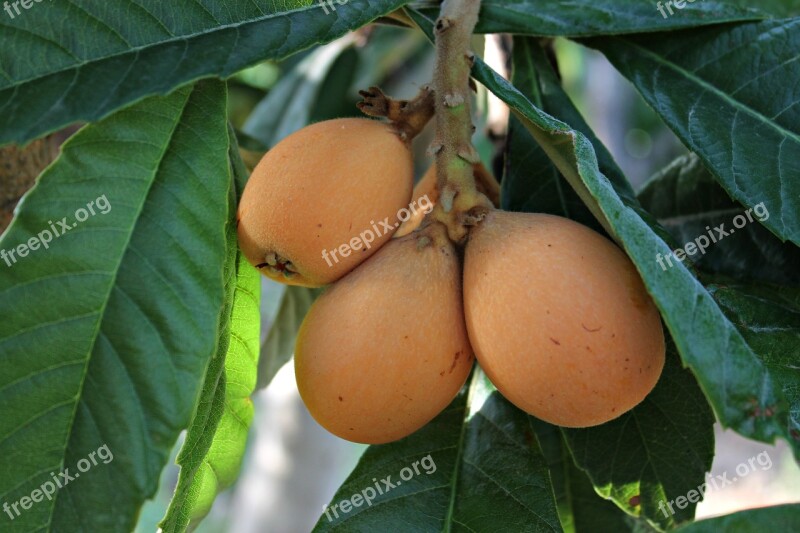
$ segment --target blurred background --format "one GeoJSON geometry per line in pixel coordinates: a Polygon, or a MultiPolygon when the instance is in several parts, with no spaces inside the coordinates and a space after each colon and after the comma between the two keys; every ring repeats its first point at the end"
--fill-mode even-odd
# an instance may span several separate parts
{"type": "MultiPolygon", "coordinates": [[[[245,162],[252,167],[266,148],[308,123],[343,116],[357,116],[358,90],[377,85],[395,98],[412,98],[430,79],[434,61],[432,46],[418,33],[388,26],[371,26],[324,46],[296,55],[283,62],[268,62],[242,72],[229,80],[230,113],[244,149],[245,162]]],[[[199,527],[198,532],[275,533],[309,532],[366,447],[341,440],[319,427],[308,414],[298,395],[291,363],[279,368],[264,368],[262,384],[277,371],[269,385],[254,395],[256,413],[241,478],[218,498],[210,515],[199,527]]],[[[637,191],[656,172],[687,151],[652,110],[600,54],[565,40],[556,40],[555,48],[565,88],[600,139],[609,149],[637,191]]],[[[737,466],[766,451],[770,459],[769,468],[755,462],[756,468],[730,486],[708,494],[697,510],[698,517],[707,517],[747,508],[800,501],[800,472],[785,445],[769,447],[716,428],[716,456],[711,474],[728,473],[728,479],[734,478],[737,466]]],[[[479,87],[475,107],[477,129],[475,140],[484,161],[499,176],[502,170],[502,149],[508,114],[504,107],[479,87]]],[[[159,494],[143,510],[137,532],[154,532],[168,505],[179,472],[173,461],[182,442],[177,442],[170,467],[163,472],[159,494]]],[[[506,75],[509,40],[496,36],[475,39],[475,47],[492,67],[506,75]]],[[[285,288],[264,279],[262,336],[265,341],[285,294],[285,288]]],[[[432,161],[426,153],[431,131],[426,131],[415,143],[417,177],[421,176],[432,161]]],[[[262,352],[262,367],[275,366],[273,350],[291,350],[291,339],[271,340],[262,352]]]]}

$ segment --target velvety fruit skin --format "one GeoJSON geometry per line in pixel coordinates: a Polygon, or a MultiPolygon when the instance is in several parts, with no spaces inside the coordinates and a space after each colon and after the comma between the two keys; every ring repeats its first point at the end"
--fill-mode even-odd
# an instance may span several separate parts
{"type": "Polygon", "coordinates": [[[347,118],[326,121],[307,126],[284,139],[268,152],[254,170],[244,190],[238,213],[240,246],[250,262],[269,277],[290,285],[321,286],[336,281],[370,256],[389,240],[399,224],[396,213],[409,205],[413,180],[412,155],[408,147],[388,125],[369,119],[347,118]],[[268,264],[273,253],[292,264],[285,270],[281,262],[275,267],[268,264]],[[389,229],[380,224],[387,216],[389,229]]]}
{"type": "Polygon", "coordinates": [[[458,258],[441,225],[435,224],[426,229],[386,244],[378,253],[330,288],[313,304],[299,331],[295,351],[295,371],[300,394],[313,417],[331,433],[351,441],[373,444],[390,442],[409,435],[429,422],[449,404],[466,381],[474,359],[468,340],[463,315],[458,258]]]}
{"type": "Polygon", "coordinates": [[[565,218],[541,214],[529,214],[494,211],[471,233],[466,248],[464,275],[465,316],[470,340],[480,364],[497,389],[520,409],[553,424],[570,427],[589,427],[614,419],[635,406],[653,389],[663,368],[665,353],[664,338],[659,314],[631,261],[611,242],[591,229],[565,218]]]}

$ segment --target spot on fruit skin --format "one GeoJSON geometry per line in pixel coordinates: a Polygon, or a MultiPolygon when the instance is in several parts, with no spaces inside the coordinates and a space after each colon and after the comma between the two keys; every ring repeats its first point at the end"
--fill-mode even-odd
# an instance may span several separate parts
{"type": "Polygon", "coordinates": [[[571,220],[551,215],[493,211],[471,233],[466,246],[463,271],[464,299],[469,336],[481,367],[500,393],[519,408],[545,421],[566,427],[590,427],[604,423],[635,407],[655,386],[663,366],[665,351],[664,336],[660,316],[629,258],[607,238],[571,220]],[[607,313],[606,302],[613,302],[614,313],[607,313]],[[576,302],[587,314],[576,316],[576,302]],[[571,283],[572,278],[584,280],[584,284],[571,283]]]}

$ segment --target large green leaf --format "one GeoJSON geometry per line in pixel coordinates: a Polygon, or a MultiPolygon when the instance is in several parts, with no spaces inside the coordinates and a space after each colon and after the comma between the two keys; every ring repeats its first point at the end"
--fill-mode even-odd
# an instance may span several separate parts
{"type": "Polygon", "coordinates": [[[37,5],[13,19],[2,15],[0,37],[0,145],[11,141],[24,142],[76,121],[94,121],[121,107],[153,94],[164,94],[187,82],[210,76],[227,76],[265,59],[280,58],[319,42],[328,42],[403,5],[405,0],[374,0],[330,5],[314,0],[237,0],[182,2],[177,5],[156,0],[114,0],[110,2],[77,0],[37,5]]]}
{"type": "Polygon", "coordinates": [[[628,522],[632,519],[611,502],[604,499],[596,492],[588,476],[576,466],[561,432],[559,428],[532,418],[534,427],[549,469],[558,507],[558,513],[565,533],[623,532],[632,530],[628,522]]]}
{"type": "Polygon", "coordinates": [[[164,532],[181,532],[190,526],[192,530],[209,511],[217,494],[234,482],[239,472],[254,411],[250,396],[255,388],[259,335],[259,311],[260,275],[234,247],[235,268],[230,272],[233,290],[228,292],[231,301],[223,338],[214,360],[210,366],[198,408],[198,416],[194,418],[185,443],[177,460],[181,467],[181,472],[176,490],[167,515],[160,526],[164,532]]]}
{"type": "MultiPolygon", "coordinates": [[[[795,443],[800,442],[800,339],[800,293],[797,286],[800,273],[800,249],[789,243],[783,243],[756,223],[747,226],[736,233],[711,245],[707,253],[698,263],[703,272],[702,280],[723,311],[742,334],[751,348],[765,364],[791,404],[792,411],[787,431],[795,443]],[[760,281],[779,285],[759,285],[760,281]]],[[[743,209],[734,203],[693,156],[680,158],[652,180],[641,193],[641,198],[681,241],[689,241],[704,233],[706,227],[729,221],[734,216],[742,216],[743,209]]]]}
{"type": "Polygon", "coordinates": [[[71,230],[0,270],[0,469],[0,501],[15,502],[52,478],[50,473],[66,469],[75,475],[78,462],[105,444],[114,455],[113,462],[97,465],[58,491],[52,501],[44,500],[3,526],[3,530],[119,531],[132,529],[139,506],[156,491],[159,474],[180,431],[188,425],[208,361],[216,350],[219,314],[224,300],[225,225],[229,215],[227,199],[230,182],[224,84],[206,82],[177,90],[168,97],[154,97],[79,132],[64,145],[62,155],[21,202],[17,218],[0,241],[0,249],[11,250],[50,229],[50,221],[64,217],[71,230]],[[82,208],[94,200],[97,214],[78,224],[82,208]]]}
{"type": "MultiPolygon", "coordinates": [[[[758,9],[777,16],[784,17],[795,16],[800,15],[800,0],[760,0],[758,4],[758,9]]],[[[752,4],[751,0],[736,0],[742,4],[752,4]]]]}
{"type": "MultiPolygon", "coordinates": [[[[720,309],[713,298],[682,264],[663,271],[656,261],[657,254],[667,255],[671,250],[642,216],[640,206],[633,200],[627,200],[599,170],[594,148],[585,135],[536,108],[525,96],[480,60],[476,60],[472,75],[509,106],[587,205],[622,246],[633,261],[660,311],[686,366],[691,368],[721,422],[748,437],[772,443],[778,435],[788,438],[789,404],[767,368],[720,309]]],[[[409,10],[415,20],[430,36],[433,23],[419,13],[409,10]]]]}
{"type": "Polygon", "coordinates": [[[401,441],[368,448],[354,471],[340,488],[313,531],[384,531],[390,523],[404,531],[507,531],[522,532],[561,531],[547,469],[529,417],[514,407],[499,395],[480,371],[475,371],[469,390],[464,389],[446,410],[422,429],[401,441]],[[345,506],[345,512],[341,512],[341,502],[357,495],[370,496],[368,503],[362,496],[358,507],[345,506]],[[368,488],[381,487],[381,494],[372,495],[368,488]],[[383,478],[396,487],[383,484],[383,478]]]}
{"type": "Polygon", "coordinates": [[[579,467],[585,470],[600,494],[614,501],[629,514],[642,517],[661,529],[667,529],[694,517],[696,503],[689,503],[683,510],[675,506],[673,515],[666,504],[703,484],[706,472],[710,470],[714,452],[714,417],[696,381],[689,371],[682,368],[674,346],[669,342],[665,367],[657,386],[643,401],[632,410],[611,422],[592,428],[563,430],[570,449],[579,467]]]}
{"type": "Polygon", "coordinates": [[[696,242],[688,258],[702,271],[727,275],[735,278],[782,284],[800,285],[800,248],[790,243],[783,243],[757,222],[767,214],[760,205],[747,216],[746,209],[729,197],[693,153],[679,158],[650,180],[638,195],[645,208],[669,231],[680,246],[685,248],[685,243],[696,242]],[[716,243],[712,242],[709,233],[716,239],[719,234],[715,227],[730,234],[716,243]],[[702,245],[702,251],[696,244],[702,245]]]}
{"type": "Polygon", "coordinates": [[[176,461],[181,467],[178,483],[166,516],[160,525],[163,532],[179,532],[194,528],[209,511],[217,494],[232,483],[238,474],[243,457],[250,423],[253,417],[253,407],[250,396],[255,387],[260,323],[259,310],[260,274],[251,266],[238,248],[235,219],[237,200],[246,180],[246,171],[239,157],[237,144],[231,141],[230,154],[234,178],[229,196],[230,216],[227,231],[227,258],[225,268],[226,299],[220,317],[220,337],[215,355],[209,365],[196,410],[180,453],[176,461]]]}
{"type": "MultiPolygon", "coordinates": [[[[519,119],[511,115],[509,126],[509,138],[506,161],[506,172],[502,181],[502,208],[508,210],[549,213],[574,219],[599,231],[603,230],[579,196],[564,178],[545,152],[531,137],[527,129],[519,119]]],[[[512,60],[512,83],[526,93],[537,107],[551,114],[561,117],[586,136],[592,143],[598,155],[598,167],[614,184],[617,191],[630,200],[635,195],[627,180],[609,152],[596,137],[560,86],[560,81],[549,65],[545,50],[541,48],[535,39],[516,37],[514,41],[512,60]]]]}
{"type": "Polygon", "coordinates": [[[749,207],[763,202],[770,216],[763,224],[782,239],[800,244],[800,84],[793,81],[800,79],[800,62],[796,59],[800,46],[800,18],[690,30],[669,35],[647,35],[590,39],[585,43],[601,50],[624,76],[630,79],[646,100],[692,151],[696,152],[732,197],[749,207]]]}
{"type": "MultiPolygon", "coordinates": [[[[480,19],[476,31],[483,33],[509,33],[533,36],[588,36],[645,32],[659,32],[727,22],[759,19],[766,16],[753,5],[743,6],[743,2],[735,0],[705,0],[685,3],[683,9],[676,8],[672,3],[671,11],[665,7],[666,1],[661,2],[663,10],[659,10],[655,1],[647,2],[640,0],[575,0],[568,2],[545,2],[538,0],[483,0],[480,19]]],[[[438,12],[435,8],[422,10],[431,18],[435,18],[438,12]]]]}
{"type": "MultiPolygon", "coordinates": [[[[723,284],[711,285],[709,289],[725,313],[736,325],[746,340],[760,356],[791,403],[791,417],[787,429],[795,449],[795,455],[800,461],[800,376],[800,288],[748,285],[727,282],[723,284]]],[[[753,411],[760,408],[756,405],[752,405],[753,411]]]]}
{"type": "Polygon", "coordinates": [[[728,515],[696,522],[685,526],[676,531],[682,533],[761,533],[765,531],[786,532],[800,531],[800,504],[785,505],[744,511],[728,515]]]}

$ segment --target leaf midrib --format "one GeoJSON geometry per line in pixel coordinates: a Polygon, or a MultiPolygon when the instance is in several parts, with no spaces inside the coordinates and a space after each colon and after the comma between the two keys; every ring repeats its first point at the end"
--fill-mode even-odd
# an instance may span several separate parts
{"type": "Polygon", "coordinates": [[[683,76],[690,81],[723,100],[736,110],[744,112],[759,121],[771,126],[785,137],[791,138],[800,145],[800,135],[786,129],[782,126],[765,116],[763,114],[734,98],[727,93],[708,82],[695,73],[684,68],[662,56],[639,44],[623,38],[613,37],[614,40],[622,42],[638,51],[643,55],[650,58],[656,63],[672,70],[683,76]]]}
{"type": "MultiPolygon", "coordinates": [[[[78,407],[81,402],[83,390],[92,356],[106,312],[111,292],[116,285],[120,269],[132,238],[136,230],[136,226],[148,197],[157,178],[166,155],[172,143],[176,131],[181,123],[189,103],[196,89],[194,85],[185,98],[180,113],[177,117],[160,154],[147,190],[143,195],[136,216],[129,232],[127,240],[121,254],[119,263],[115,269],[100,309],[95,329],[91,337],[92,343],[87,353],[84,367],[74,403],[73,411],[70,416],[69,425],[65,434],[66,438],[62,448],[65,452],[59,468],[63,468],[66,460],[66,454],[72,435],[78,407]]],[[[52,501],[51,508],[45,530],[49,531],[51,526],[54,515],[52,511],[56,506],[59,495],[62,491],[58,491],[52,501]]],[[[68,147],[68,140],[64,147],[68,147]]]]}
{"type": "Polygon", "coordinates": [[[464,419],[461,425],[461,429],[458,442],[456,446],[456,455],[453,472],[451,476],[449,505],[445,517],[442,533],[450,533],[452,524],[454,520],[455,508],[455,504],[457,493],[458,476],[460,471],[465,438],[472,401],[480,379],[481,375],[473,369],[471,381],[465,402],[464,413],[464,419]]]}
{"type": "MultiPolygon", "coordinates": [[[[558,25],[568,23],[568,18],[545,17],[543,13],[536,14],[519,9],[504,3],[488,3],[494,9],[506,12],[510,15],[516,17],[528,17],[544,21],[548,23],[558,25]]],[[[674,31],[682,27],[678,24],[661,29],[652,22],[641,27],[634,27],[622,30],[614,30],[614,34],[634,34],[644,32],[665,32],[674,31]]],[[[565,7],[584,9],[593,9],[598,12],[613,17],[619,16],[621,12],[605,10],[597,6],[561,1],[560,4],[565,7]]],[[[608,35],[594,31],[588,31],[563,34],[562,37],[573,38],[608,35]]],[[[752,14],[752,20],[763,20],[765,16],[749,7],[742,10],[741,17],[752,14]]],[[[746,18],[734,18],[735,14],[715,21],[714,23],[737,22],[744,22],[746,18]]],[[[706,26],[710,23],[706,21],[701,21],[696,27],[706,26]]],[[[548,32],[542,32],[542,36],[553,36],[548,32]]],[[[697,10],[698,13],[705,14],[704,10],[697,10]]]]}

